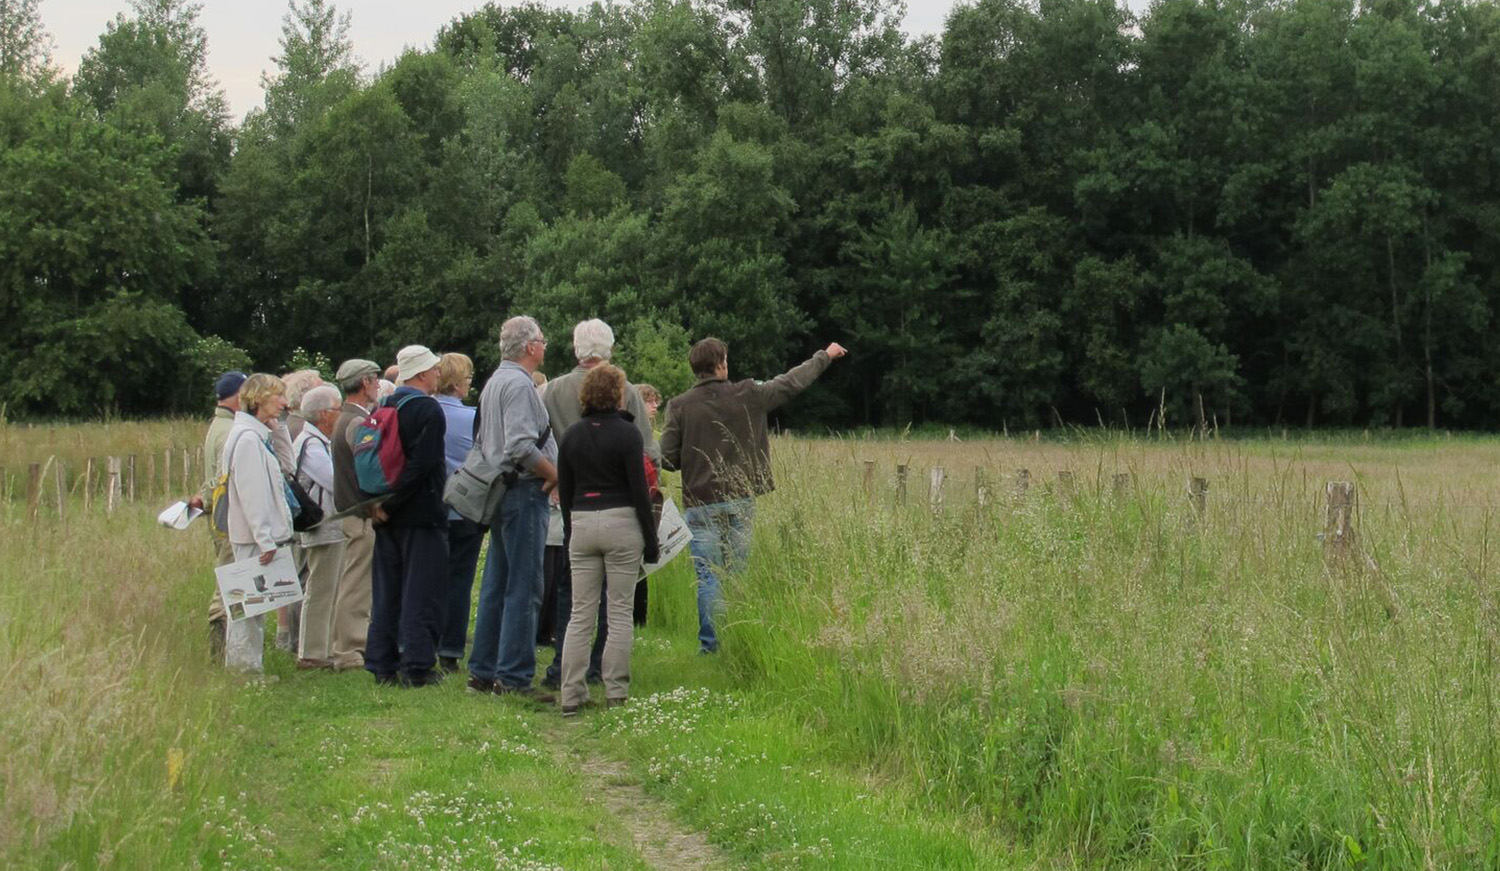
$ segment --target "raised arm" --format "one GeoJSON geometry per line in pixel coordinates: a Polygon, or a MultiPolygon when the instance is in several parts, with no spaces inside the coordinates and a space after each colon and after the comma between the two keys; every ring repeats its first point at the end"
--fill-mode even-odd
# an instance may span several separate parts
{"type": "Polygon", "coordinates": [[[839,343],[832,343],[826,349],[816,352],[812,358],[783,374],[769,381],[758,384],[756,390],[762,410],[769,411],[779,407],[806,389],[825,372],[831,362],[844,356],[847,352],[839,343]]]}

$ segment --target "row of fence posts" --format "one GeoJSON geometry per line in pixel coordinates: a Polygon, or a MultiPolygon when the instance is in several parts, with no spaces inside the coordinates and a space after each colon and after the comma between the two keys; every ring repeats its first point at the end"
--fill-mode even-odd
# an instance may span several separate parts
{"type": "Polygon", "coordinates": [[[52,507],[59,518],[66,516],[70,504],[81,500],[82,511],[87,512],[99,505],[109,514],[125,504],[148,498],[185,497],[195,492],[205,477],[203,448],[173,447],[157,453],[86,459],[81,474],[70,475],[66,462],[55,456],[26,466],[23,479],[0,465],[0,501],[9,502],[16,498],[19,479],[25,481],[26,516],[34,522],[45,508],[52,507]]]}
{"type": "MultiPolygon", "coordinates": [[[[1357,492],[1353,482],[1329,481],[1325,487],[1325,508],[1322,540],[1325,554],[1331,558],[1344,556],[1354,551],[1357,492]]],[[[1209,486],[1208,478],[1193,476],[1188,479],[1187,498],[1191,509],[1190,520],[1200,524],[1207,513],[1209,486]]],[[[947,474],[945,467],[936,466],[929,469],[929,508],[935,515],[943,512],[947,474]]],[[[988,470],[978,467],[975,471],[975,503],[980,509],[989,506],[994,497],[988,470]]],[[[1128,499],[1135,482],[1131,473],[1114,473],[1111,479],[1111,494],[1117,504],[1128,499]]],[[[896,468],[895,497],[897,505],[907,505],[910,468],[907,464],[898,464],[896,468]]],[[[1057,471],[1057,493],[1070,499],[1076,492],[1076,478],[1073,471],[1057,471]]],[[[867,500],[873,500],[876,492],[876,461],[864,461],[863,487],[867,500]]],[[[1017,469],[1014,478],[1014,492],[1017,498],[1025,498],[1031,486],[1032,476],[1028,469],[1017,469]]]]}

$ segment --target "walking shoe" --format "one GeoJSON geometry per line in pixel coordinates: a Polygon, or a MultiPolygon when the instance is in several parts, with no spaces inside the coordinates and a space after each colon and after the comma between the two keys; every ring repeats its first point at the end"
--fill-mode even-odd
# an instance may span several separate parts
{"type": "Polygon", "coordinates": [[[299,658],[296,663],[296,667],[300,670],[330,670],[334,667],[332,662],[328,660],[309,658],[299,658]]]}
{"type": "Polygon", "coordinates": [[[555,693],[560,690],[560,678],[544,677],[540,684],[541,688],[555,693]]]}
{"type": "Polygon", "coordinates": [[[562,717],[569,718],[578,716],[581,710],[582,705],[563,705],[561,708],[562,717]]]}
{"type": "Polygon", "coordinates": [[[439,666],[443,672],[452,674],[460,672],[461,668],[457,657],[439,656],[439,666]]]}
{"type": "Polygon", "coordinates": [[[376,674],[374,679],[377,686],[399,686],[400,684],[398,677],[395,673],[390,673],[386,674],[376,674]]]}
{"type": "Polygon", "coordinates": [[[517,696],[529,700],[538,704],[550,706],[556,704],[555,696],[530,686],[512,687],[496,682],[493,686],[493,694],[503,696],[517,696]]]}
{"type": "Polygon", "coordinates": [[[495,691],[496,683],[492,680],[471,676],[466,683],[466,691],[479,694],[489,694],[495,691]]]}
{"type": "Polygon", "coordinates": [[[216,664],[222,665],[225,661],[226,647],[226,619],[221,618],[209,621],[209,639],[211,660],[216,664]]]}
{"type": "Polygon", "coordinates": [[[436,669],[427,669],[414,673],[401,673],[400,678],[401,687],[409,688],[417,688],[440,685],[444,679],[444,674],[436,669]]]}
{"type": "Polygon", "coordinates": [[[606,707],[610,709],[622,707],[626,705],[627,699],[623,698],[610,698],[606,700],[606,707]]]}

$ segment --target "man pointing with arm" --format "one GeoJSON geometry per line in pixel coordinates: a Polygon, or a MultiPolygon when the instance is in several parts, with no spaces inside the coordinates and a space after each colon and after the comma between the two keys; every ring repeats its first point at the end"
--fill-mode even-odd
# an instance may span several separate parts
{"type": "Polygon", "coordinates": [[[660,447],[665,468],[682,471],[682,491],[686,521],[693,536],[690,547],[697,576],[700,623],[700,653],[714,653],[719,647],[713,621],[720,607],[722,577],[743,568],[751,543],[755,498],[775,489],[770,466],[767,415],[810,386],[835,361],[848,352],[835,342],[795,368],[766,383],[749,380],[729,382],[728,345],[716,338],[707,338],[693,345],[688,360],[698,380],[694,387],[670,401],[660,447]]]}

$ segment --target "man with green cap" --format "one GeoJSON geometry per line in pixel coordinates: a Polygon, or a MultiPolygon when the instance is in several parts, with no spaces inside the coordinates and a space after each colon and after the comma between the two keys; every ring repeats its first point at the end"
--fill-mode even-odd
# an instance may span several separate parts
{"type": "MultiPolygon", "coordinates": [[[[372,598],[372,574],[375,540],[370,513],[365,511],[340,519],[346,543],[343,564],[333,604],[333,635],[331,647],[331,660],[336,670],[363,669],[372,598]]],[[[373,412],[379,388],[380,368],[372,360],[355,359],[344,362],[334,376],[345,398],[331,438],[334,467],[334,499],[337,512],[349,511],[361,501],[350,438],[355,424],[373,412]]]]}

